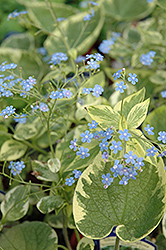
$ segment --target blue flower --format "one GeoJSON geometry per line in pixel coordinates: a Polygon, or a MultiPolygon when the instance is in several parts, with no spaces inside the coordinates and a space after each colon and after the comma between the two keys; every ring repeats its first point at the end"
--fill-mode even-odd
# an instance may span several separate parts
{"type": "Polygon", "coordinates": [[[105,158],[105,162],[109,157],[109,152],[107,151],[108,152],[103,152],[102,157],[104,160],[105,158]]]}
{"type": "Polygon", "coordinates": [[[147,4],[148,3],[154,2],[154,0],[147,0],[147,4]]]}
{"type": "Polygon", "coordinates": [[[59,64],[60,64],[62,60],[63,61],[67,61],[68,59],[67,55],[65,53],[60,52],[52,54],[51,61],[48,62],[52,64],[54,65],[59,64]]]}
{"type": "Polygon", "coordinates": [[[118,83],[114,84],[118,87],[115,88],[116,91],[120,91],[120,93],[123,93],[125,91],[123,90],[127,88],[127,84],[126,86],[122,80],[120,83],[118,83]]]}
{"type": "Polygon", "coordinates": [[[48,105],[44,103],[40,103],[39,109],[43,112],[48,112],[49,110],[48,105]]]}
{"type": "Polygon", "coordinates": [[[155,153],[159,152],[157,150],[157,148],[156,150],[154,146],[152,146],[151,149],[147,149],[147,156],[153,156],[151,157],[155,156],[155,153]]]}
{"type": "Polygon", "coordinates": [[[11,172],[14,176],[21,173],[22,169],[25,168],[24,162],[22,161],[18,161],[16,162],[10,161],[10,165],[7,167],[12,170],[11,171],[11,172]]]}
{"type": "Polygon", "coordinates": [[[95,57],[96,61],[103,61],[104,56],[103,56],[99,53],[95,53],[95,57]]]}
{"type": "Polygon", "coordinates": [[[101,66],[97,63],[98,62],[93,59],[89,59],[91,60],[87,62],[88,66],[86,66],[86,69],[97,69],[101,66]]]}
{"type": "Polygon", "coordinates": [[[83,88],[83,92],[82,90],[83,94],[90,94],[90,93],[92,90],[92,88],[83,88]]]}
{"type": "Polygon", "coordinates": [[[108,147],[112,150],[113,150],[114,155],[115,154],[119,151],[117,150],[121,151],[122,149],[121,145],[120,147],[121,143],[120,141],[116,142],[114,139],[111,143],[112,143],[112,146],[108,147]]]}
{"type": "Polygon", "coordinates": [[[146,54],[142,54],[140,58],[140,62],[144,65],[150,66],[153,61],[153,60],[148,53],[146,54]]]}
{"type": "Polygon", "coordinates": [[[73,170],[73,173],[76,175],[73,177],[78,178],[81,176],[82,172],[79,170],[75,170],[77,169],[73,170]]]}
{"type": "Polygon", "coordinates": [[[125,160],[128,165],[131,161],[132,164],[135,164],[135,160],[137,157],[137,155],[133,155],[133,151],[129,151],[128,155],[127,153],[123,156],[127,159],[125,160]]]}
{"type": "Polygon", "coordinates": [[[120,163],[120,161],[119,160],[115,160],[114,164],[112,168],[110,168],[111,172],[115,173],[112,175],[115,177],[117,177],[119,174],[120,176],[124,173],[122,171],[123,169],[123,165],[118,163],[120,163]]]}
{"type": "Polygon", "coordinates": [[[85,148],[81,146],[79,149],[80,150],[76,152],[76,155],[81,157],[81,159],[85,159],[83,158],[88,157],[91,155],[87,152],[89,152],[89,149],[87,148],[85,148]]]}
{"type": "Polygon", "coordinates": [[[63,96],[68,98],[68,99],[72,97],[73,93],[69,90],[63,89],[63,96]]]}
{"type": "Polygon", "coordinates": [[[67,19],[63,17],[59,17],[58,19],[57,17],[57,22],[60,22],[65,20],[67,19]]]}
{"type": "Polygon", "coordinates": [[[128,129],[124,129],[124,131],[120,130],[119,129],[120,136],[118,137],[122,140],[125,139],[123,140],[127,141],[130,139],[128,138],[132,136],[130,135],[132,134],[128,133],[128,129]]]}
{"type": "Polygon", "coordinates": [[[149,123],[148,125],[147,123],[147,127],[143,128],[145,129],[145,132],[146,130],[149,135],[154,135],[154,132],[151,131],[155,128],[154,127],[150,127],[149,123]]]}
{"type": "Polygon", "coordinates": [[[86,1],[89,3],[93,5],[94,6],[98,6],[98,3],[97,3],[93,1],[86,1]]]}
{"type": "Polygon", "coordinates": [[[91,90],[93,91],[92,95],[98,97],[101,95],[104,90],[100,85],[96,84],[94,88],[91,90]]]}
{"type": "Polygon", "coordinates": [[[69,147],[71,150],[72,148],[74,152],[75,151],[77,150],[77,143],[76,145],[77,139],[75,137],[74,142],[72,139],[70,143],[71,145],[69,147]]]}
{"type": "Polygon", "coordinates": [[[109,54],[109,53],[111,49],[111,47],[114,43],[114,41],[110,39],[111,40],[103,40],[101,44],[99,45],[98,49],[104,54],[109,54]]]}
{"type": "Polygon", "coordinates": [[[132,167],[129,171],[129,173],[127,177],[128,180],[132,178],[134,180],[137,178],[135,177],[137,174],[136,170],[133,168],[132,167]]]}
{"type": "Polygon", "coordinates": [[[122,185],[127,185],[128,184],[128,180],[124,175],[122,179],[122,180],[119,181],[119,184],[122,185]]]}
{"type": "Polygon", "coordinates": [[[89,132],[91,131],[86,130],[85,133],[81,133],[80,136],[83,137],[81,140],[83,143],[88,142],[86,143],[90,143],[92,138],[93,138],[93,134],[91,133],[89,132]]]}
{"type": "Polygon", "coordinates": [[[128,81],[132,83],[133,85],[137,84],[135,83],[138,82],[138,79],[136,78],[137,76],[134,72],[133,75],[130,73],[129,74],[130,77],[128,77],[128,81]]]}
{"type": "Polygon", "coordinates": [[[166,132],[165,131],[161,131],[158,133],[159,137],[157,137],[158,140],[164,142],[162,143],[166,143],[166,132]]]}
{"type": "Polygon", "coordinates": [[[110,128],[109,127],[105,133],[105,139],[107,140],[111,139],[113,131],[114,130],[110,128]]]}
{"type": "Polygon", "coordinates": [[[75,183],[75,181],[73,177],[69,177],[71,178],[67,178],[65,181],[65,185],[72,186],[73,183],[75,183]]]}
{"type": "Polygon", "coordinates": [[[59,97],[59,91],[52,91],[50,95],[48,96],[52,99],[58,99],[59,97]]]}
{"type": "Polygon", "coordinates": [[[17,12],[17,10],[14,11],[8,15],[7,19],[8,21],[17,17],[27,14],[27,11],[23,11],[17,12]]]}
{"type": "Polygon", "coordinates": [[[139,170],[141,166],[144,166],[143,159],[143,157],[139,158],[138,159],[137,157],[136,162],[134,166],[139,170]]]}
{"type": "Polygon", "coordinates": [[[117,72],[113,74],[114,79],[116,80],[121,77],[122,70],[118,70],[117,72]]]}
{"type": "Polygon", "coordinates": [[[105,139],[103,140],[102,141],[99,145],[101,151],[103,152],[103,150],[107,151],[108,149],[107,145],[108,147],[108,143],[105,139]]]}
{"type": "Polygon", "coordinates": [[[83,17],[84,22],[85,21],[89,21],[90,20],[92,16],[89,14],[87,14],[87,15],[83,17]]]}
{"type": "Polygon", "coordinates": [[[108,172],[105,176],[105,174],[102,175],[103,181],[102,179],[102,183],[107,185],[107,186],[111,185],[112,181],[113,183],[113,178],[109,176],[111,176],[110,172],[109,174],[108,172]]]}
{"type": "Polygon", "coordinates": [[[161,96],[164,98],[166,98],[166,90],[161,92],[161,96]]]}
{"type": "Polygon", "coordinates": [[[154,57],[156,54],[156,52],[154,51],[150,51],[146,54],[150,56],[150,57],[154,57]]]}
{"type": "Polygon", "coordinates": [[[162,156],[160,157],[162,157],[166,155],[166,151],[163,151],[162,153],[157,156],[158,157],[162,156]]]}
{"type": "Polygon", "coordinates": [[[88,123],[89,129],[93,129],[97,128],[98,122],[97,123],[94,119],[92,122],[93,123],[88,123]]]}
{"type": "Polygon", "coordinates": [[[11,106],[7,106],[6,108],[1,111],[0,116],[1,116],[2,114],[5,119],[9,117],[10,115],[14,114],[16,109],[14,108],[13,108],[12,104],[11,106]]]}
{"type": "Polygon", "coordinates": [[[120,32],[112,32],[111,36],[112,34],[112,38],[115,42],[117,39],[118,38],[122,35],[121,34],[120,32]]]}
{"type": "Polygon", "coordinates": [[[86,57],[81,55],[77,56],[77,57],[75,61],[77,63],[83,63],[81,62],[86,61],[86,57]]]}
{"type": "Polygon", "coordinates": [[[21,116],[17,115],[16,114],[15,118],[13,118],[15,122],[18,122],[20,124],[25,124],[26,122],[26,118],[27,114],[21,114],[21,116]]]}

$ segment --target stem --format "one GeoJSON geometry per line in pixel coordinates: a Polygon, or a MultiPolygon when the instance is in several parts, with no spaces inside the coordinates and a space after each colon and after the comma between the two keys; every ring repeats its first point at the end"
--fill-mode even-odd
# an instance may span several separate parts
{"type": "Polygon", "coordinates": [[[65,217],[64,212],[62,217],[63,219],[63,232],[66,245],[68,249],[68,250],[72,250],[71,246],[70,245],[69,238],[68,237],[67,228],[65,224],[65,217]]]}
{"type": "Polygon", "coordinates": [[[80,237],[79,233],[75,227],[74,231],[77,239],[77,243],[78,242],[80,241],[80,237]]]}
{"type": "Polygon", "coordinates": [[[65,250],[67,250],[69,249],[62,245],[57,245],[58,249],[61,248],[65,250]]]}
{"type": "Polygon", "coordinates": [[[53,158],[55,158],[55,156],[53,146],[51,140],[50,128],[49,119],[47,122],[47,127],[49,142],[50,148],[52,155],[53,158]]]}
{"type": "Polygon", "coordinates": [[[31,148],[32,148],[45,155],[49,154],[44,150],[40,148],[39,148],[35,145],[34,145],[27,141],[21,141],[22,143],[30,147],[31,148]]]}
{"type": "Polygon", "coordinates": [[[114,250],[119,250],[119,244],[120,240],[117,235],[116,238],[114,250]]]}
{"type": "MultiPolygon", "coordinates": [[[[45,0],[46,3],[52,17],[57,25],[57,27],[61,34],[62,38],[62,39],[67,50],[67,51],[71,51],[69,50],[71,49],[69,45],[67,35],[66,37],[62,30],[58,22],[57,23],[57,18],[54,12],[53,13],[52,5],[50,1],[51,0],[45,0]]],[[[70,60],[71,60],[72,67],[75,73],[75,63],[73,58],[69,55],[70,56],[70,60]]]]}

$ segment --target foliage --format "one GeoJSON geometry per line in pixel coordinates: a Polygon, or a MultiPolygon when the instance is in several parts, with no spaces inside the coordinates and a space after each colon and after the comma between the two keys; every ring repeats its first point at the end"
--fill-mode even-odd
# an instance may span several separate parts
{"type": "MultiPolygon", "coordinates": [[[[166,31],[165,24],[166,18],[164,1],[132,0],[127,1],[121,0],[83,1],[65,1],[52,0],[28,1],[19,0],[10,2],[8,10],[6,6],[7,2],[2,1],[1,19],[2,23],[0,58],[0,150],[1,171],[0,187],[2,195],[1,204],[0,248],[5,249],[72,249],[68,237],[67,228],[74,229],[78,240],[77,250],[94,249],[94,239],[100,239],[109,235],[113,227],[117,226],[116,230],[117,240],[114,250],[118,250],[119,239],[129,242],[139,240],[150,234],[160,223],[165,211],[166,203],[166,175],[165,171],[166,139],[166,81],[165,66],[166,54],[165,41],[166,31]],[[55,229],[63,229],[65,245],[59,243],[55,229]],[[36,210],[47,223],[36,221],[28,222],[34,215],[36,210]],[[84,236],[80,241],[78,231],[84,236]],[[13,32],[8,37],[8,30],[13,32]],[[5,225],[12,225],[7,229],[5,225]],[[14,31],[20,31],[15,35],[14,31]]],[[[163,234],[157,235],[156,244],[163,250],[165,239],[165,217],[163,218],[163,234]]]]}

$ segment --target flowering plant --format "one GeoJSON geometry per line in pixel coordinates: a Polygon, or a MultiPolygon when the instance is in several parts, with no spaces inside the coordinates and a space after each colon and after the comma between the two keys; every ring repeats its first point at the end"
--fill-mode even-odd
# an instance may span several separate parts
{"type": "Polygon", "coordinates": [[[2,183],[1,222],[0,248],[5,249],[23,249],[23,244],[28,248],[31,244],[40,249],[72,249],[68,235],[68,229],[74,229],[78,241],[77,250],[96,248],[93,240],[105,238],[116,225],[116,235],[115,250],[119,249],[119,240],[131,242],[137,241],[145,237],[157,227],[164,215],[166,203],[166,188],[165,157],[166,153],[165,84],[165,69],[163,65],[165,58],[165,46],[164,42],[165,28],[162,23],[165,18],[162,2],[156,9],[156,1],[147,1],[135,3],[140,7],[135,9],[133,14],[130,9],[135,0],[130,0],[128,7],[119,14],[115,3],[123,0],[109,1],[91,1],[81,2],[78,8],[45,0],[40,2],[26,2],[19,0],[28,10],[14,11],[8,15],[8,22],[17,19],[31,32],[7,38],[3,41],[0,50],[1,57],[0,73],[0,95],[1,99],[0,110],[0,154],[2,183]],[[35,207],[44,215],[47,223],[41,222],[22,222],[26,216],[34,214],[35,207]],[[65,242],[59,242],[57,233],[51,227],[63,229],[65,242]],[[161,32],[155,31],[154,19],[160,10],[160,21],[157,25],[161,32]],[[139,20],[144,17],[148,18],[133,25],[127,26],[126,20],[139,20]],[[20,230],[27,232],[28,236],[20,235],[15,239],[14,233],[20,230]],[[4,194],[3,181],[9,180],[9,185],[4,194]],[[14,238],[12,243],[6,240],[9,234],[14,238]],[[112,18],[111,31],[107,31],[108,24],[112,18]],[[5,232],[4,227],[10,223],[12,227],[5,232]],[[96,48],[94,44],[99,37],[101,41],[96,48]],[[126,27],[122,28],[118,21],[122,20],[126,27]],[[103,39],[101,31],[108,34],[103,39]],[[43,46],[39,48],[34,47],[35,43],[43,46]],[[20,221],[18,225],[13,226],[14,221],[20,221]],[[147,17],[152,12],[152,19],[147,17]],[[79,232],[84,236],[81,240],[79,232]],[[34,231],[38,233],[32,237],[34,231]],[[36,40],[32,34],[36,35],[36,40]]]}

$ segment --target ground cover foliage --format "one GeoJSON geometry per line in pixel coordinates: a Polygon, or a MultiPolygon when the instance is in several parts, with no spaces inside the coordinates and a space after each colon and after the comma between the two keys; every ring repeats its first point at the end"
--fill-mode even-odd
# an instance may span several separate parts
{"type": "Polygon", "coordinates": [[[134,242],[146,237],[157,244],[158,250],[163,250],[166,245],[166,180],[166,76],[165,69],[166,53],[165,0],[142,0],[138,1],[110,0],[95,1],[17,0],[15,1],[2,1],[0,48],[0,197],[1,201],[0,242],[0,249],[43,249],[47,250],[58,249],[96,249],[95,241],[107,237],[116,225],[116,240],[114,249],[119,250],[119,241],[134,242]],[[73,231],[77,239],[77,247],[71,242],[73,231]]]}

